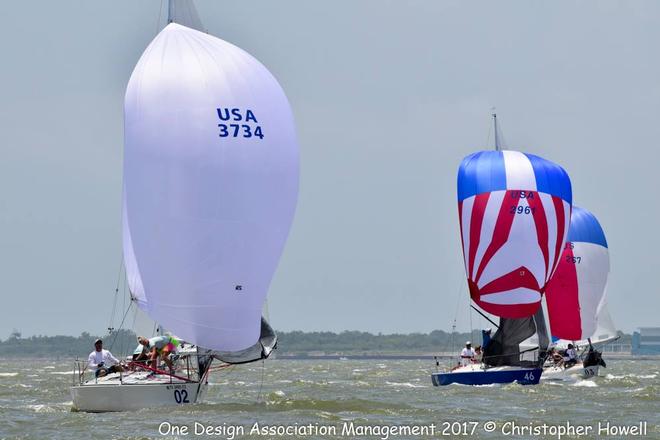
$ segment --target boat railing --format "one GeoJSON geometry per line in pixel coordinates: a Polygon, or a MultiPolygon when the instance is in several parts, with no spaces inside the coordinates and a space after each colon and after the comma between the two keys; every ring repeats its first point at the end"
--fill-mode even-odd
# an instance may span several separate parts
{"type": "MultiPolygon", "coordinates": [[[[471,365],[479,368],[485,371],[496,366],[485,362],[488,359],[494,360],[498,358],[510,357],[518,355],[518,362],[540,363],[541,359],[538,346],[520,351],[495,355],[483,356],[483,353],[480,357],[467,360],[459,355],[449,357],[449,362],[448,369],[452,371],[460,367],[471,365]],[[532,359],[528,359],[530,354],[532,355],[532,359]]],[[[436,366],[436,370],[440,371],[440,363],[437,356],[434,356],[436,366]]]]}
{"type": "MultiPolygon", "coordinates": [[[[486,370],[490,366],[485,365],[480,358],[472,360],[467,361],[459,355],[455,356],[448,357],[449,361],[448,368],[451,371],[461,367],[470,365],[477,366],[482,369],[486,370]]],[[[437,371],[440,371],[440,363],[437,356],[434,356],[437,371]]]]}
{"type": "MultiPolygon", "coordinates": [[[[72,383],[74,386],[78,385],[82,385],[85,381],[85,376],[88,370],[88,361],[81,361],[80,359],[76,359],[74,362],[73,374],[72,383]]],[[[123,371],[119,371],[119,379],[120,383],[123,383],[123,371]]],[[[94,374],[95,383],[98,383],[98,377],[94,374]]]]}
{"type": "Polygon", "coordinates": [[[73,386],[82,384],[84,381],[85,372],[87,368],[87,362],[81,361],[80,359],[76,358],[74,362],[72,382],[73,386]]]}
{"type": "MultiPolygon", "coordinates": [[[[174,383],[174,381],[195,382],[199,380],[199,374],[192,361],[197,360],[198,354],[182,354],[173,358],[174,371],[164,368],[156,368],[149,365],[149,361],[134,361],[130,359],[126,359],[126,363],[122,363],[127,370],[123,370],[119,371],[119,383],[123,384],[126,377],[128,377],[136,371],[148,371],[169,378],[169,383],[174,383]]],[[[88,369],[88,362],[75,358],[72,373],[72,385],[81,385],[86,382],[86,376],[93,373],[93,369],[88,369]]],[[[98,377],[94,376],[94,383],[98,383],[98,377]]]]}

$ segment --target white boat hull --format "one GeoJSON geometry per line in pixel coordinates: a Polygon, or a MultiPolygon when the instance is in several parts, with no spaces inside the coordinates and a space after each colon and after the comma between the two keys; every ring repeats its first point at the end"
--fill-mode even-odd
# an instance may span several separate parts
{"type": "Polygon", "coordinates": [[[579,377],[584,379],[599,376],[599,365],[595,365],[584,368],[582,364],[577,364],[568,368],[553,366],[544,368],[542,378],[545,380],[563,380],[574,379],[579,377]]]}
{"type": "Polygon", "coordinates": [[[103,412],[132,411],[144,408],[148,408],[168,406],[175,406],[194,403],[199,399],[206,388],[206,384],[201,384],[194,382],[187,383],[162,383],[140,384],[100,384],[88,383],[72,387],[71,391],[74,410],[89,412],[103,412]]]}

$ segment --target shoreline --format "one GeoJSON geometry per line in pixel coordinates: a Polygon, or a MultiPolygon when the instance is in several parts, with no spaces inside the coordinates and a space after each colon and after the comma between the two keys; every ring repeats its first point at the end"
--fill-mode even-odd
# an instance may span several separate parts
{"type": "MultiPolygon", "coordinates": [[[[275,356],[270,359],[274,360],[337,360],[341,361],[350,360],[427,360],[432,361],[436,359],[441,360],[455,359],[459,355],[445,352],[436,354],[424,353],[399,353],[383,354],[379,353],[351,354],[279,354],[275,353],[275,356]]],[[[635,356],[629,353],[606,353],[603,354],[604,359],[621,360],[660,360],[660,355],[645,355],[635,356]]]]}
{"type": "MultiPolygon", "coordinates": [[[[274,352],[267,360],[333,360],[337,361],[360,360],[423,360],[434,361],[435,359],[442,360],[449,360],[457,357],[458,353],[445,352],[435,353],[335,353],[328,354],[324,353],[281,353],[274,352]]],[[[639,355],[635,356],[630,353],[612,352],[604,352],[603,356],[605,360],[625,360],[660,361],[660,355],[639,355]]],[[[37,361],[41,360],[46,361],[66,361],[75,362],[77,357],[50,357],[36,356],[32,357],[28,356],[4,356],[0,355],[0,361],[37,361]]],[[[84,361],[83,357],[78,357],[78,361],[84,361]]]]}

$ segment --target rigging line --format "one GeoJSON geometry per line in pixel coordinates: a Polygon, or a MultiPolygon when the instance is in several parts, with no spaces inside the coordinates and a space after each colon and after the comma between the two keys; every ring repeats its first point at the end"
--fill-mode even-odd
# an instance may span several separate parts
{"type": "MultiPolygon", "coordinates": [[[[132,300],[123,316],[122,320],[118,329],[120,331],[123,327],[124,322],[129,311],[133,303],[132,300]]],[[[113,346],[114,346],[116,340],[119,332],[118,331],[114,333],[114,337],[112,342],[110,345],[109,350],[111,351],[113,346]]]]}
{"type": "Polygon", "coordinates": [[[122,256],[122,267],[123,279],[120,284],[122,288],[122,295],[125,297],[127,281],[127,273],[125,267],[125,266],[123,263],[123,253],[122,256]]]}
{"type": "MultiPolygon", "coordinates": [[[[135,325],[137,317],[138,312],[138,308],[135,308],[135,310],[133,316],[133,321],[131,325],[131,329],[135,330],[135,325]]],[[[129,352],[125,352],[124,350],[125,346],[123,343],[120,352],[127,355],[131,353],[129,352]]]]}
{"type": "Polygon", "coordinates": [[[136,308],[135,311],[132,324],[131,327],[132,330],[135,331],[135,325],[138,313],[138,308],[136,308]]]}
{"type": "Polygon", "coordinates": [[[487,316],[478,309],[473,305],[471,303],[471,308],[478,312],[481,316],[493,325],[498,329],[499,329],[499,325],[497,324],[487,316]]]}
{"type": "Polygon", "coordinates": [[[461,302],[461,295],[463,288],[463,284],[466,282],[464,277],[461,277],[461,280],[459,282],[459,286],[457,290],[456,299],[456,304],[453,322],[452,325],[452,331],[450,337],[450,348],[452,352],[455,351],[455,341],[456,325],[459,307],[461,302]]]}
{"type": "MultiPolygon", "coordinates": [[[[128,281],[129,280],[125,279],[125,283],[123,284],[122,295],[125,299],[127,297],[126,292],[126,290],[128,285],[128,281]]],[[[130,293],[130,287],[129,289],[129,295],[127,296],[130,296],[132,301],[132,296],[130,293]]]]}
{"type": "Polygon", "coordinates": [[[161,0],[160,5],[159,11],[158,18],[156,25],[156,28],[155,35],[157,35],[159,31],[160,25],[161,16],[163,7],[163,0],[161,0]]]}
{"type": "Polygon", "coordinates": [[[456,299],[456,304],[454,316],[453,323],[452,327],[455,328],[458,314],[459,307],[461,302],[461,295],[463,288],[463,284],[465,283],[465,279],[461,276],[461,281],[459,282],[459,286],[457,290],[456,299]]]}
{"type": "Polygon", "coordinates": [[[262,368],[261,381],[257,399],[257,403],[259,403],[261,400],[261,396],[264,379],[265,369],[265,359],[262,359],[262,368]]]}
{"type": "Polygon", "coordinates": [[[470,341],[472,342],[474,339],[474,332],[472,318],[472,308],[467,309],[469,310],[470,328],[470,341]]]}
{"type": "Polygon", "coordinates": [[[110,328],[113,328],[114,321],[116,313],[117,302],[119,290],[119,286],[121,282],[124,265],[123,264],[123,254],[120,260],[119,270],[118,272],[117,281],[113,303],[113,306],[108,327],[108,331],[111,332],[110,328]]]}
{"type": "Polygon", "coordinates": [[[116,288],[118,291],[121,280],[124,266],[123,251],[120,259],[120,263],[118,273],[116,288]]]}
{"type": "Polygon", "coordinates": [[[107,328],[109,333],[112,333],[111,329],[113,328],[113,325],[115,317],[117,304],[118,294],[118,290],[115,290],[115,294],[114,296],[112,309],[109,321],[107,328]]]}
{"type": "Polygon", "coordinates": [[[489,124],[489,128],[487,137],[485,145],[488,146],[489,144],[492,130],[492,126],[493,125],[489,124]]]}
{"type": "MultiPolygon", "coordinates": [[[[124,294],[122,295],[123,301],[123,303],[122,308],[128,311],[129,307],[130,308],[132,301],[130,301],[128,307],[126,305],[126,295],[124,294]]],[[[120,324],[119,328],[120,330],[123,326],[123,320],[122,318],[122,323],[120,324]]],[[[124,317],[126,316],[125,314],[124,317]]]]}
{"type": "MultiPolygon", "coordinates": [[[[125,281],[123,284],[123,288],[122,295],[125,300],[128,296],[130,299],[130,296],[126,294],[127,287],[128,285],[127,274],[125,271],[125,281]]],[[[135,328],[135,323],[137,316],[138,310],[136,306],[133,322],[131,329],[134,330],[135,328]]],[[[134,301],[132,299],[130,300],[129,309],[131,305],[132,305],[134,301]]],[[[120,329],[121,329],[123,325],[123,321],[122,320],[122,325],[120,325],[120,329]]]]}
{"type": "Polygon", "coordinates": [[[459,283],[456,296],[456,306],[454,316],[454,324],[455,324],[458,313],[459,307],[461,300],[461,295],[463,288],[463,286],[466,281],[465,277],[461,277],[459,283]]]}

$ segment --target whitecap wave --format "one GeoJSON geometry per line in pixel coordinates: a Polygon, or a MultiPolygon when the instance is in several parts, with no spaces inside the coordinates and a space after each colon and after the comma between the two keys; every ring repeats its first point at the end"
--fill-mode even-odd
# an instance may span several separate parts
{"type": "Polygon", "coordinates": [[[583,381],[579,381],[573,384],[573,386],[580,387],[598,387],[597,383],[593,382],[595,381],[585,380],[581,380],[583,381]]]}
{"type": "Polygon", "coordinates": [[[423,385],[418,385],[407,382],[400,383],[398,382],[392,382],[386,381],[385,383],[390,386],[404,387],[411,388],[427,388],[427,386],[423,385]]]}
{"type": "Polygon", "coordinates": [[[657,374],[646,374],[648,375],[632,374],[614,375],[609,373],[604,377],[607,379],[611,379],[609,380],[616,379],[634,378],[638,379],[653,379],[657,377],[657,374]]]}
{"type": "Polygon", "coordinates": [[[41,404],[35,404],[31,405],[28,405],[27,408],[35,412],[40,413],[51,413],[58,412],[61,410],[58,408],[56,408],[51,405],[41,404]]]}

